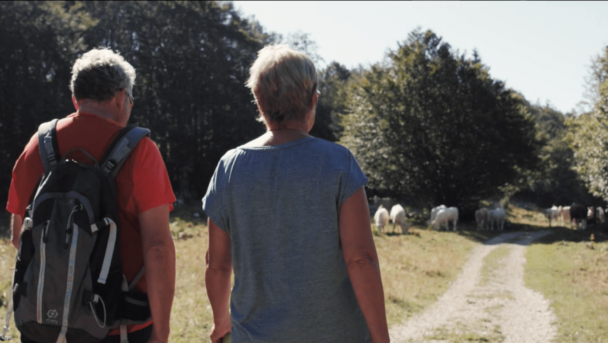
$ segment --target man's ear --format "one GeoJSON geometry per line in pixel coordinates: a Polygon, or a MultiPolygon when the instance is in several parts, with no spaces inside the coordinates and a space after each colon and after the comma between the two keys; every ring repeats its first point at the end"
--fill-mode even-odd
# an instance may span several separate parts
{"type": "Polygon", "coordinates": [[[77,111],[79,110],[79,105],[75,97],[76,96],[72,96],[72,101],[74,106],[77,111]]]}
{"type": "Polygon", "coordinates": [[[126,90],[126,88],[123,88],[123,89],[115,93],[115,94],[111,101],[112,101],[113,105],[120,109],[124,108],[125,104],[126,90]]]}

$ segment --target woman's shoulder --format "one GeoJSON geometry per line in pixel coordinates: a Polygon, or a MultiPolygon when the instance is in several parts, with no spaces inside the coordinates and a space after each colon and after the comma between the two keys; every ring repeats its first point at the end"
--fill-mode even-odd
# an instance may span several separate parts
{"type": "Polygon", "coordinates": [[[319,149],[324,151],[327,153],[336,157],[342,156],[349,159],[352,154],[349,149],[339,144],[332,142],[319,138],[315,138],[314,143],[319,149]]]}

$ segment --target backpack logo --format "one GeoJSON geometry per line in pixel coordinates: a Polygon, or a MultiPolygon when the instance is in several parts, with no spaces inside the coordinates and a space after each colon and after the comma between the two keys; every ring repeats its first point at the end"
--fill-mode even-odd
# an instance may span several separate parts
{"type": "Polygon", "coordinates": [[[52,309],[47,312],[47,316],[49,319],[53,319],[57,317],[58,315],[58,311],[57,313],[56,309],[52,309]]]}

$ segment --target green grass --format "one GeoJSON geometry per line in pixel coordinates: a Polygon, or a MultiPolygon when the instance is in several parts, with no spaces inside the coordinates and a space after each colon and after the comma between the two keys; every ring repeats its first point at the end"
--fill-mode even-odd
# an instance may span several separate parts
{"type": "MultiPolygon", "coordinates": [[[[551,227],[553,235],[547,236],[534,244],[528,249],[528,263],[526,269],[526,281],[528,286],[538,290],[551,300],[559,321],[559,338],[555,342],[608,342],[608,242],[608,236],[595,231],[576,231],[551,227]],[[596,238],[593,250],[588,248],[590,233],[595,232],[596,238]]],[[[476,231],[474,223],[459,223],[460,233],[426,230],[426,224],[421,222],[412,224],[411,235],[375,233],[374,237],[380,261],[389,327],[398,324],[435,302],[447,289],[459,273],[473,247],[503,232],[493,231],[476,231]]],[[[212,315],[204,285],[204,255],[208,245],[207,230],[203,220],[190,215],[197,209],[173,212],[171,219],[171,230],[175,241],[177,253],[177,284],[172,316],[172,329],[170,342],[183,343],[207,341],[212,324],[212,315]]],[[[6,220],[0,226],[0,321],[5,317],[7,291],[11,282],[14,259],[14,249],[10,246],[6,234],[6,220]]],[[[508,212],[510,223],[507,230],[548,230],[546,220],[536,213],[512,207],[508,212]]],[[[450,342],[501,342],[504,338],[498,329],[492,329],[482,336],[467,331],[468,322],[459,332],[437,331],[435,337],[445,337],[450,342]]],[[[502,248],[498,248],[485,259],[488,270],[492,270],[491,264],[500,262],[502,248]]],[[[12,323],[13,341],[18,341],[18,334],[12,323]]]]}
{"type": "Polygon", "coordinates": [[[493,326],[483,333],[478,333],[480,327],[484,326],[483,323],[464,323],[458,322],[455,329],[448,330],[447,328],[437,328],[434,333],[425,337],[425,340],[430,340],[453,343],[472,342],[477,342],[481,343],[485,342],[492,343],[498,343],[502,342],[506,339],[498,326],[493,326]]]}
{"type": "Polygon", "coordinates": [[[595,226],[595,230],[575,231],[563,228],[559,229],[553,229],[553,234],[542,239],[531,245],[527,252],[527,262],[525,278],[526,285],[540,292],[551,301],[554,310],[559,322],[557,342],[563,343],[572,342],[608,342],[608,244],[606,240],[608,236],[600,232],[599,228],[595,226]],[[596,242],[592,244],[590,240],[592,232],[596,242]]]}
{"type": "Polygon", "coordinates": [[[398,324],[420,311],[437,300],[448,288],[451,282],[455,280],[465,262],[470,251],[477,243],[465,235],[452,232],[438,232],[431,230],[421,230],[419,226],[414,226],[409,230],[415,234],[407,235],[392,235],[378,234],[374,237],[379,259],[385,296],[385,303],[389,327],[398,324]]]}

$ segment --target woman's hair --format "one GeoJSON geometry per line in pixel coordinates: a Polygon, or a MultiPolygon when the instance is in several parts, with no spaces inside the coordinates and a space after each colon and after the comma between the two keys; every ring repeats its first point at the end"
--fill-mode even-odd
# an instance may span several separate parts
{"type": "Polygon", "coordinates": [[[74,64],[72,70],[72,76],[70,86],[73,96],[77,99],[90,99],[102,102],[111,99],[116,92],[126,88],[127,92],[132,95],[133,86],[135,82],[135,69],[117,52],[115,52],[108,48],[101,47],[92,50],[82,55],[74,64]]]}
{"type": "Polygon", "coordinates": [[[258,52],[258,57],[250,69],[250,77],[246,84],[250,88],[261,111],[258,121],[264,121],[262,113],[266,115],[270,120],[280,124],[293,120],[300,121],[311,108],[313,92],[317,89],[317,74],[314,64],[305,54],[292,49],[285,45],[273,45],[265,47],[258,52]]]}

